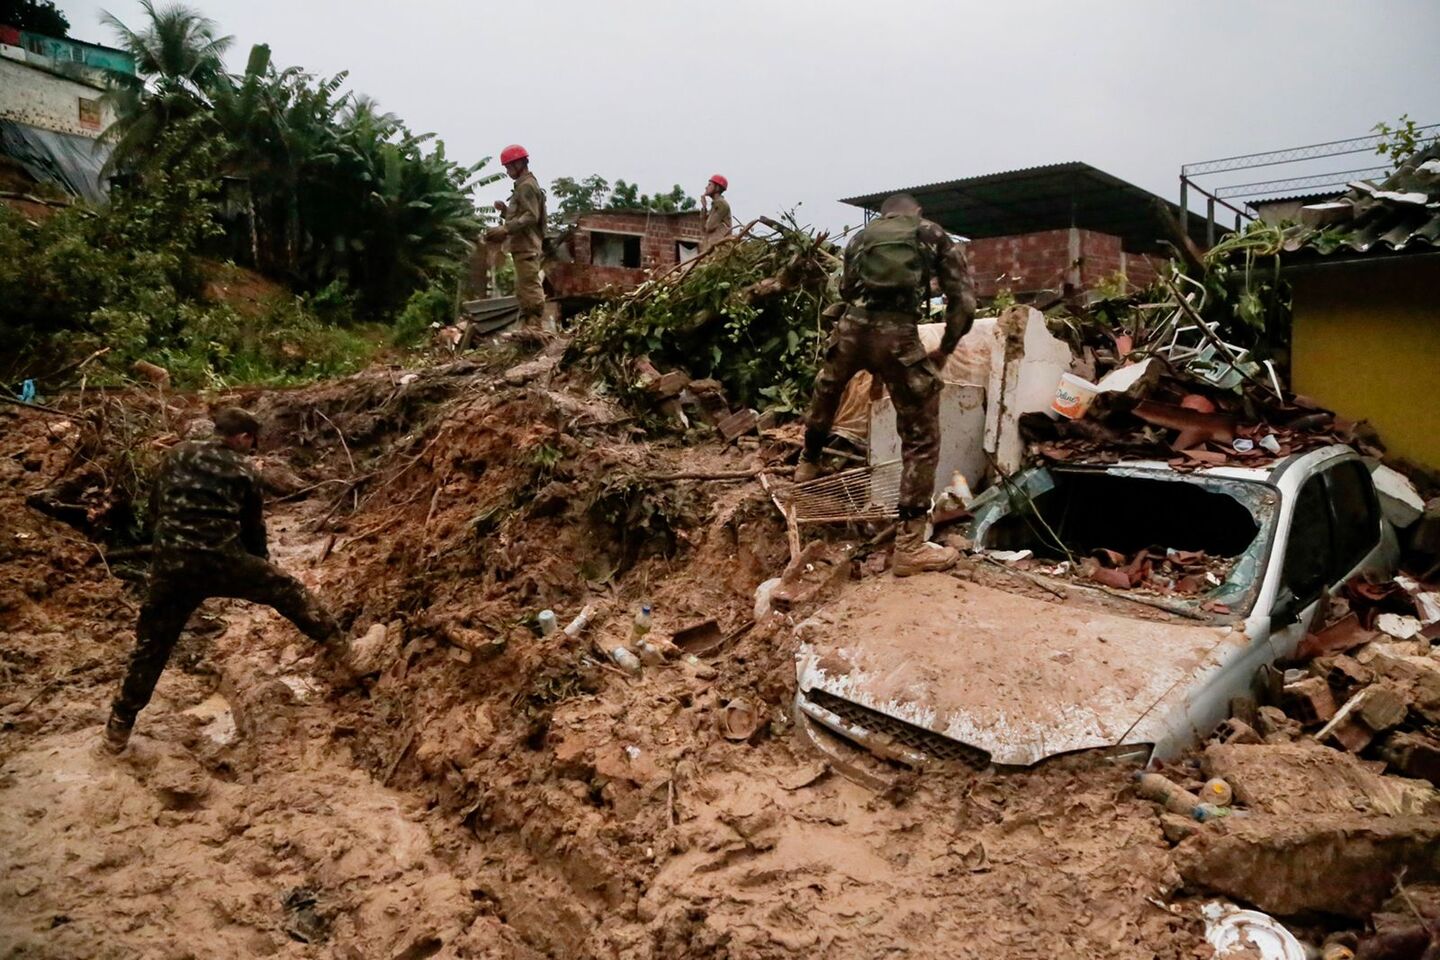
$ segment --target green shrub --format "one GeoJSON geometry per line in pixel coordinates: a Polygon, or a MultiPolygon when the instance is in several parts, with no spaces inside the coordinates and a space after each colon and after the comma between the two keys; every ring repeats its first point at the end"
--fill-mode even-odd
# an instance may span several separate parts
{"type": "Polygon", "coordinates": [[[431,286],[414,291],[397,317],[392,327],[392,341],[397,347],[412,348],[422,345],[428,339],[433,324],[445,325],[454,322],[454,293],[440,286],[431,286]]]}

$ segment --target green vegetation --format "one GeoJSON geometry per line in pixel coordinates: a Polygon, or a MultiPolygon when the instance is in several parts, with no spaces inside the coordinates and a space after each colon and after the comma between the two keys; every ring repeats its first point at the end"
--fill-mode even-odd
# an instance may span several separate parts
{"type": "Polygon", "coordinates": [[[1423,130],[1406,114],[1402,114],[1394,126],[1382,121],[1371,128],[1381,138],[1376,148],[1376,153],[1387,158],[1393,167],[1397,169],[1413,155],[1440,142],[1440,135],[1432,135],[1427,138],[1423,130]]]}
{"type": "Polygon", "coordinates": [[[114,369],[140,358],[167,365],[180,385],[236,381],[281,382],[350,370],[390,344],[416,345],[434,321],[451,321],[458,273],[487,217],[469,199],[475,187],[498,179],[452,161],[431,134],[415,134],[371,100],[342,89],[346,74],[321,79],[298,68],[275,68],[266,45],[253,47],[243,75],[228,74],[221,59],[232,43],[210,20],[184,5],[157,7],[145,0],[146,21],[137,28],[106,18],[136,62],[139,78],[107,93],[119,118],[103,135],[114,147],[112,201],[105,209],[68,208],[34,222],[8,208],[0,212],[0,299],[7,307],[0,339],[0,377],[42,376],[96,349],[110,347],[102,362],[114,369]],[[256,270],[284,287],[248,311],[227,304],[206,283],[225,259],[256,270]]]}
{"type": "Polygon", "coordinates": [[[732,403],[794,412],[804,405],[817,371],[827,324],[821,312],[836,299],[832,275],[840,260],[825,234],[812,234],[793,223],[770,222],[771,235],[723,245],[693,264],[647,282],[633,292],[596,307],[580,321],[568,359],[596,368],[624,398],[641,400],[646,395],[634,361],[645,356],[661,371],[679,367],[696,377],[711,377],[722,382],[732,403]]]}
{"type": "Polygon", "coordinates": [[[17,27],[22,30],[31,31],[55,38],[67,38],[70,25],[68,18],[56,8],[53,0],[0,0],[0,23],[17,27]]]}
{"type": "Polygon", "coordinates": [[[550,193],[554,207],[550,215],[550,225],[554,230],[574,221],[579,214],[600,210],[645,210],[662,213],[690,211],[696,208],[696,200],[677,184],[664,194],[640,194],[638,185],[618,179],[613,186],[605,179],[597,175],[592,175],[581,180],[563,176],[552,181],[550,193]]]}

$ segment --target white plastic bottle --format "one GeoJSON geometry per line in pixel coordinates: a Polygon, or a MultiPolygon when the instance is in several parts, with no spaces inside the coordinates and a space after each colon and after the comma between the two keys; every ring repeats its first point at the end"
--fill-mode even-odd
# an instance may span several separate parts
{"type": "Polygon", "coordinates": [[[609,651],[610,658],[623,670],[630,675],[637,676],[642,672],[642,663],[626,646],[618,645],[609,651]]]}

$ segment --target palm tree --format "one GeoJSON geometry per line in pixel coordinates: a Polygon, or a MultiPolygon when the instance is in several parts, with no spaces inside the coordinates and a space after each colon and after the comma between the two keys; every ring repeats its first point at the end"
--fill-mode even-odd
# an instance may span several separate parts
{"type": "Polygon", "coordinates": [[[230,36],[217,36],[215,23],[194,10],[178,3],[157,9],[152,0],[141,0],[148,22],[140,31],[132,30],[108,11],[102,20],[116,31],[120,46],[133,55],[142,84],[113,86],[109,96],[118,118],[105,132],[104,138],[115,145],[111,164],[134,164],[145,156],[148,148],[178,121],[209,109],[214,88],[224,75],[223,55],[234,41],[230,36]]]}

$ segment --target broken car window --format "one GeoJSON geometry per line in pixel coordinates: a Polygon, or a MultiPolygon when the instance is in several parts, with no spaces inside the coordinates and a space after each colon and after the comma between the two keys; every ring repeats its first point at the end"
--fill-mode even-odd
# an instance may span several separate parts
{"type": "Polygon", "coordinates": [[[1309,478],[1301,488],[1295,502],[1285,554],[1281,586],[1288,589],[1303,606],[1317,598],[1330,580],[1336,567],[1332,545],[1331,520],[1324,483],[1320,474],[1309,478]]]}
{"type": "Polygon", "coordinates": [[[1379,510],[1377,497],[1368,471],[1363,463],[1357,460],[1346,460],[1326,472],[1334,520],[1336,566],[1327,578],[1331,584],[1345,578],[1374,549],[1380,538],[1379,510]]]}
{"type": "Polygon", "coordinates": [[[1232,604],[1240,602],[1254,586],[1256,564],[1253,557],[1273,496],[1266,486],[1243,480],[1134,469],[1077,469],[1052,469],[1041,483],[1030,476],[1011,486],[1008,501],[1000,503],[999,515],[977,524],[976,535],[987,550],[1031,551],[1040,571],[1091,581],[1114,589],[1139,590],[1184,601],[1206,599],[1232,604]]]}

